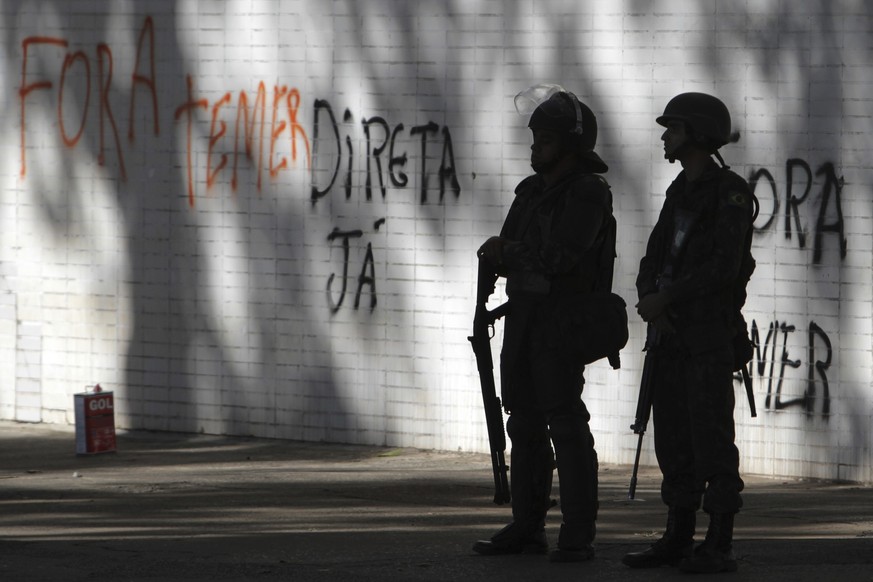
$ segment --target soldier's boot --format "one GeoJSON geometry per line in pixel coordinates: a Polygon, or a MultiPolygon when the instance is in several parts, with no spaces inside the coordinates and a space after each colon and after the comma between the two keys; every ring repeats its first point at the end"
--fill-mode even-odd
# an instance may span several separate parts
{"type": "Polygon", "coordinates": [[[510,468],[510,479],[513,521],[487,540],[476,541],[472,548],[474,552],[484,555],[502,555],[526,553],[547,554],[549,545],[545,532],[546,513],[551,506],[551,493],[554,465],[553,451],[546,435],[528,433],[529,426],[518,418],[511,418],[506,428],[513,439],[510,468]]]}
{"type": "Polygon", "coordinates": [[[533,529],[517,522],[512,522],[493,535],[489,540],[481,540],[474,542],[473,551],[482,555],[536,554],[545,554],[548,550],[548,542],[543,528],[533,529]]]}
{"type": "Polygon", "coordinates": [[[550,562],[578,562],[590,560],[594,557],[595,553],[593,542],[596,532],[596,522],[585,522],[577,524],[562,523],[559,534],[558,547],[550,553],[550,562]]]}
{"type": "Polygon", "coordinates": [[[622,559],[622,563],[632,568],[654,568],[666,565],[675,566],[692,555],[696,522],[696,510],[669,507],[665,532],[661,538],[645,550],[626,554],[622,559]]]}
{"type": "Polygon", "coordinates": [[[732,550],[732,541],[735,513],[715,513],[710,515],[710,521],[707,533],[703,542],[694,549],[693,555],[682,560],[678,566],[681,571],[691,573],[708,573],[735,572],[737,568],[737,563],[732,550]]]}

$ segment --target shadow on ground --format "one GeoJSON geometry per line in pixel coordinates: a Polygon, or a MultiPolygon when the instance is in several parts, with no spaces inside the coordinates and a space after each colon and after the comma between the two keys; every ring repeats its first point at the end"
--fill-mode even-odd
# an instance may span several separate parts
{"type": "MultiPolygon", "coordinates": [[[[657,497],[658,477],[656,470],[643,469],[635,501],[626,501],[629,467],[603,466],[601,472],[601,507],[596,560],[581,564],[550,564],[544,556],[480,557],[469,551],[473,540],[490,535],[508,520],[509,508],[493,506],[488,456],[252,439],[136,432],[119,435],[118,452],[85,457],[74,455],[72,431],[0,422],[0,577],[5,581],[144,581],[413,580],[583,580],[663,580],[680,576],[675,570],[631,571],[619,563],[623,553],[653,542],[662,527],[663,510],[657,497]]],[[[873,491],[849,484],[773,480],[748,477],[745,510],[738,519],[736,548],[741,569],[731,580],[810,580],[873,581],[873,491]]],[[[558,509],[549,515],[548,533],[554,543],[560,521],[558,509]]]]}

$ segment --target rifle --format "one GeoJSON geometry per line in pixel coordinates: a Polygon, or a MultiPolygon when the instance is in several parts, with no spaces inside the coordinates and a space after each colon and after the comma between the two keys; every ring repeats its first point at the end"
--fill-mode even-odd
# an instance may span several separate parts
{"type": "Polygon", "coordinates": [[[635,496],[640,459],[644,436],[649,421],[654,393],[654,384],[655,368],[657,364],[656,357],[651,350],[656,346],[659,340],[659,334],[653,326],[648,326],[646,345],[644,349],[645,355],[640,388],[634,422],[630,427],[634,433],[639,435],[635,456],[634,465],[628,493],[628,500],[634,500],[635,496]]]}
{"type": "Polygon", "coordinates": [[[745,363],[740,370],[750,408],[750,414],[753,418],[757,417],[756,405],[754,395],[752,383],[747,366],[745,363]]]}
{"type": "MultiPolygon", "coordinates": [[[[652,354],[651,348],[655,347],[659,341],[659,333],[650,325],[648,329],[646,344],[644,351],[646,352],[641,379],[641,383],[634,423],[630,427],[633,432],[639,435],[632,475],[628,493],[628,500],[634,500],[637,483],[638,472],[642,446],[644,436],[650,416],[654,391],[654,370],[657,363],[656,356],[652,354]]],[[[741,372],[749,403],[752,418],[757,416],[751,379],[746,365],[742,365],[741,372]]]]}
{"type": "Polygon", "coordinates": [[[467,337],[471,344],[477,361],[491,453],[491,457],[495,488],[494,503],[500,505],[511,501],[511,497],[504,454],[506,446],[501,402],[496,393],[493,371],[493,360],[491,351],[490,340],[493,335],[494,322],[509,311],[509,302],[505,303],[492,310],[487,309],[486,304],[494,289],[497,277],[491,264],[484,258],[479,258],[476,304],[473,326],[473,335],[467,337]]]}

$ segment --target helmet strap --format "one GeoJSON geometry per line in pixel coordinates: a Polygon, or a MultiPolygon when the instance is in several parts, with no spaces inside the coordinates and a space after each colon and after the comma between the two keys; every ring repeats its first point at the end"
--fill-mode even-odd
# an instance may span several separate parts
{"type": "Polygon", "coordinates": [[[576,123],[573,134],[580,135],[584,134],[583,119],[580,102],[577,97],[573,93],[568,91],[567,94],[574,108],[576,119],[576,123]]]}

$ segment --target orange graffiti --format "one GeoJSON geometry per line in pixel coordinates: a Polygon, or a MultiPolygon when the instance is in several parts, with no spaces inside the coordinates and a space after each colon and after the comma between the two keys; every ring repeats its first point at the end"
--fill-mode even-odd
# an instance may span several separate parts
{"type": "MultiPolygon", "coordinates": [[[[210,121],[205,173],[206,192],[210,192],[229,168],[230,147],[221,148],[222,140],[227,139],[231,116],[235,115],[233,150],[233,166],[230,185],[233,194],[237,192],[240,153],[244,154],[252,164],[257,177],[257,191],[261,191],[265,170],[271,180],[297,162],[300,143],[305,149],[307,167],[312,164],[309,137],[297,118],[302,98],[298,89],[279,83],[275,84],[268,136],[266,123],[267,91],[264,81],[258,83],[256,96],[242,89],[238,95],[235,113],[231,111],[233,95],[229,90],[214,102],[195,96],[195,78],[186,75],[187,100],[175,109],[174,115],[176,122],[185,117],[187,140],[185,144],[187,195],[188,205],[194,208],[197,196],[195,176],[200,175],[194,151],[196,144],[195,125],[204,121],[197,110],[206,110],[210,121]]],[[[96,94],[98,120],[97,161],[102,167],[106,161],[106,150],[115,148],[121,180],[127,179],[124,151],[110,97],[114,71],[113,51],[105,42],[96,44],[97,75],[92,79],[91,60],[85,50],[69,50],[69,42],[64,38],[33,36],[23,40],[22,80],[19,92],[21,104],[21,177],[27,176],[27,108],[35,91],[56,89],[59,140],[68,148],[77,147],[89,125],[92,91],[96,94]],[[41,78],[30,70],[37,46],[63,50],[64,59],[57,79],[41,78]],[[73,101],[63,96],[81,81],[85,83],[81,115],[76,126],[74,116],[65,111],[73,101]]],[[[129,143],[135,143],[137,121],[143,124],[143,116],[137,106],[137,93],[144,88],[150,96],[154,135],[160,135],[160,113],[158,102],[154,20],[147,15],[139,32],[131,79],[128,128],[129,143]]]]}
{"type": "Polygon", "coordinates": [[[302,136],[303,141],[306,147],[307,161],[307,166],[311,166],[311,156],[309,142],[306,132],[302,127],[297,120],[297,114],[301,99],[299,92],[296,88],[292,88],[288,95],[287,101],[288,105],[288,113],[291,126],[291,135],[292,159],[297,160],[297,133],[299,132],[302,136]]]}
{"type": "MultiPolygon", "coordinates": [[[[310,148],[308,138],[305,131],[297,120],[297,111],[300,100],[299,91],[294,88],[290,89],[286,86],[275,85],[269,136],[269,150],[265,145],[266,89],[264,82],[260,81],[255,99],[250,108],[250,99],[247,92],[240,91],[237,103],[234,143],[233,166],[230,184],[233,192],[238,190],[239,153],[244,153],[249,160],[254,160],[254,150],[257,138],[258,154],[256,167],[257,177],[257,191],[261,191],[265,152],[268,157],[267,162],[267,171],[274,180],[282,170],[288,169],[289,161],[287,157],[279,154],[277,145],[285,132],[290,130],[291,140],[291,161],[297,162],[297,141],[302,138],[307,154],[307,166],[311,165],[310,148]],[[287,115],[288,119],[282,119],[282,115],[287,115]],[[258,126],[260,130],[256,137],[258,126]]],[[[226,168],[226,154],[222,154],[220,161],[216,167],[212,160],[212,153],[218,142],[226,135],[226,123],[219,119],[221,107],[230,103],[231,93],[226,93],[213,107],[210,133],[209,150],[207,157],[207,192],[217,183],[220,172],[226,168]]]]}
{"type": "Polygon", "coordinates": [[[287,168],[287,159],[283,157],[278,166],[274,166],[274,150],[276,141],[286,127],[286,122],[282,119],[277,126],[277,117],[279,105],[281,100],[288,92],[287,86],[276,86],[274,90],[274,98],[273,113],[271,127],[270,154],[269,155],[269,168],[270,176],[275,178],[281,169],[287,168]]]}
{"type": "Polygon", "coordinates": [[[175,119],[178,120],[182,115],[187,113],[187,165],[188,199],[190,208],[195,206],[195,197],[193,179],[192,145],[193,111],[197,108],[208,109],[208,103],[207,99],[193,100],[193,80],[191,76],[187,74],[186,79],[188,94],[188,101],[177,109],[175,113],[175,119]]]}
{"type": "Polygon", "coordinates": [[[130,141],[133,142],[135,135],[134,131],[135,109],[135,91],[137,84],[143,84],[151,92],[152,100],[154,124],[154,134],[159,136],[159,126],[158,103],[156,87],[156,83],[154,45],[154,26],[151,16],[147,16],[139,37],[136,58],[132,76],[132,81],[129,128],[128,136],[130,141]],[[148,77],[137,73],[139,69],[143,46],[147,32],[149,40],[149,51],[150,71],[148,77]]]}
{"type": "Polygon", "coordinates": [[[63,142],[69,147],[74,147],[80,139],[85,129],[85,123],[87,119],[88,107],[90,100],[91,86],[89,81],[87,84],[87,90],[82,113],[82,117],[79,129],[73,138],[68,137],[66,131],[63,118],[64,93],[66,76],[68,70],[76,60],[82,60],[85,66],[86,72],[85,79],[90,79],[90,64],[86,54],[80,50],[72,54],[67,54],[64,61],[61,72],[58,101],[58,118],[60,131],[63,142]]]}
{"type": "MultiPolygon", "coordinates": [[[[236,192],[238,183],[237,174],[237,163],[239,148],[239,140],[240,134],[239,130],[240,118],[242,117],[244,124],[244,141],[246,157],[251,161],[255,127],[258,109],[261,112],[259,125],[261,129],[259,143],[263,143],[264,124],[266,101],[266,88],[264,82],[259,82],[257,95],[250,120],[248,113],[248,98],[245,91],[240,91],[236,121],[236,130],[234,146],[234,165],[231,183],[233,192],[236,192]]],[[[263,148],[261,146],[259,156],[257,170],[257,189],[261,190],[261,173],[263,162],[263,148]]]]}
{"type": "MultiPolygon", "coordinates": [[[[57,107],[60,138],[67,147],[74,148],[80,141],[87,126],[92,89],[91,62],[87,54],[81,50],[65,54],[58,81],[57,107]],[[65,123],[64,108],[64,93],[67,89],[67,75],[85,79],[86,89],[79,128],[71,135],[65,123]],[[84,75],[73,75],[75,66],[82,66],[84,75]]],[[[113,72],[113,60],[111,48],[104,43],[98,43],[96,49],[98,68],[97,88],[99,108],[99,149],[97,157],[99,165],[105,165],[105,140],[107,119],[115,140],[115,145],[122,180],[126,180],[127,175],[116,122],[110,104],[109,96],[113,72]]],[[[155,69],[153,20],[147,16],[140,35],[131,89],[131,113],[129,137],[133,142],[134,134],[135,90],[138,84],[144,85],[151,91],[155,134],[159,133],[158,108],[155,69]],[[146,37],[150,40],[149,52],[151,77],[137,73],[146,37]]],[[[20,176],[25,177],[27,170],[27,150],[26,145],[27,123],[26,109],[28,96],[36,90],[47,90],[56,86],[52,80],[43,79],[28,83],[28,61],[34,46],[45,45],[67,49],[69,44],[65,38],[34,36],[23,39],[22,82],[19,92],[21,104],[21,161],[20,176]]]]}
{"type": "Polygon", "coordinates": [[[104,124],[104,117],[108,117],[114,138],[116,151],[118,158],[122,181],[126,181],[126,169],[118,135],[117,126],[109,102],[108,97],[112,79],[113,63],[111,50],[106,44],[101,43],[97,45],[100,96],[99,101],[99,124],[100,128],[98,162],[101,166],[105,165],[104,144],[105,129],[104,124]],[[104,58],[108,64],[104,82],[104,58]]]}
{"type": "Polygon", "coordinates": [[[270,177],[276,177],[280,170],[287,168],[288,164],[287,159],[283,156],[278,166],[273,166],[275,144],[277,140],[288,125],[283,119],[277,125],[276,121],[280,103],[283,97],[285,98],[290,127],[292,159],[296,161],[297,157],[297,133],[302,134],[307,153],[307,165],[311,165],[308,139],[305,132],[297,120],[297,112],[300,101],[299,91],[295,88],[289,89],[285,86],[276,86],[275,91],[272,126],[270,149],[270,177]]]}
{"type": "Polygon", "coordinates": [[[215,144],[226,134],[226,123],[218,118],[219,109],[225,104],[230,102],[231,98],[231,94],[227,93],[212,107],[212,118],[207,158],[207,192],[211,189],[215,182],[217,174],[227,165],[227,154],[221,153],[221,160],[216,169],[212,170],[212,155],[215,144]],[[215,129],[217,123],[220,128],[217,133],[215,129]]]}
{"type": "Polygon", "coordinates": [[[22,81],[19,93],[21,104],[21,165],[20,174],[22,177],[26,175],[26,97],[35,90],[48,89],[52,88],[53,84],[51,81],[45,80],[35,82],[27,84],[27,72],[28,50],[31,45],[39,45],[44,44],[66,48],[68,44],[66,40],[52,37],[28,37],[22,41],[23,54],[22,65],[22,81]]]}

